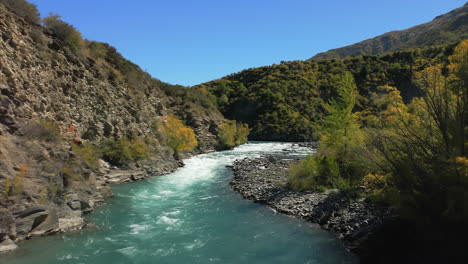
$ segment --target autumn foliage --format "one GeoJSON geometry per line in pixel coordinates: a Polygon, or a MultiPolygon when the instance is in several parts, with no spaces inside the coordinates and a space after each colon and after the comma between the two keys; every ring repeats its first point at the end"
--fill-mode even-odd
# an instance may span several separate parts
{"type": "Polygon", "coordinates": [[[235,120],[227,121],[220,125],[218,137],[220,143],[223,148],[230,148],[247,142],[249,131],[250,131],[247,124],[237,124],[235,120]]]}
{"type": "Polygon", "coordinates": [[[164,134],[166,144],[177,152],[190,151],[194,149],[198,144],[197,137],[196,139],[194,131],[191,127],[184,125],[182,121],[178,119],[173,116],[167,116],[167,117],[162,118],[161,132],[164,134]]]}
{"type": "Polygon", "coordinates": [[[292,188],[300,189],[335,188],[365,186],[373,198],[388,202],[400,210],[401,217],[425,227],[432,226],[460,226],[468,224],[468,133],[468,40],[459,44],[450,58],[448,66],[440,65],[432,65],[414,73],[413,80],[421,96],[413,98],[411,102],[405,103],[397,88],[386,85],[381,86],[370,94],[365,108],[356,109],[353,83],[351,78],[344,76],[342,86],[338,87],[338,97],[322,104],[327,114],[316,126],[321,140],[317,153],[291,168],[289,183],[292,188]]]}

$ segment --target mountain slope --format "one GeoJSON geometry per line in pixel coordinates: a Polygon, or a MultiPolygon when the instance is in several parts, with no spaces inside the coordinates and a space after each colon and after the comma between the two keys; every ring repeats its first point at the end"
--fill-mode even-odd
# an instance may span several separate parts
{"type": "Polygon", "coordinates": [[[343,58],[351,56],[368,55],[373,55],[413,48],[420,48],[435,45],[452,44],[468,38],[468,2],[462,7],[458,8],[446,14],[437,17],[430,22],[423,24],[404,30],[398,31],[394,31],[348,46],[327,51],[316,55],[309,60],[318,60],[343,58]]]}
{"type": "Polygon", "coordinates": [[[228,118],[247,123],[252,130],[250,136],[250,140],[293,141],[307,141],[314,138],[314,132],[313,121],[319,120],[324,112],[321,106],[321,102],[329,100],[337,95],[337,88],[340,84],[340,76],[346,72],[352,73],[359,91],[359,108],[363,109],[370,104],[372,95],[378,92],[380,87],[388,85],[398,88],[406,102],[419,95],[419,91],[412,80],[415,73],[427,67],[439,64],[446,65],[448,57],[453,53],[453,45],[445,45],[395,52],[382,55],[369,55],[342,59],[315,61],[298,61],[282,62],[281,64],[244,70],[238,73],[196,86],[200,90],[212,94],[212,98],[219,107],[222,113],[228,118]]]}
{"type": "Polygon", "coordinates": [[[122,57],[114,48],[107,44],[79,39],[80,34],[64,22],[52,21],[77,37],[73,39],[60,38],[57,34],[21,16],[0,2],[0,252],[16,248],[14,242],[29,237],[81,228],[84,224],[82,216],[111,194],[109,183],[129,181],[166,173],[175,169],[181,165],[180,157],[168,143],[170,135],[164,132],[164,125],[177,118],[192,128],[182,127],[185,131],[193,129],[199,145],[192,153],[206,152],[218,148],[218,127],[224,122],[224,118],[206,96],[196,90],[164,83],[151,77],[136,65],[122,57]],[[102,152],[120,162],[124,158],[126,170],[109,169],[109,165],[97,159],[102,152]],[[72,41],[80,41],[79,45],[71,46],[72,41]]]}

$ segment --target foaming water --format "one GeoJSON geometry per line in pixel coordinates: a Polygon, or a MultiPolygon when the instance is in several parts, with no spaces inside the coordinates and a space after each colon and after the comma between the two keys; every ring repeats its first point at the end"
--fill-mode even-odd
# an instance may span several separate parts
{"type": "Polygon", "coordinates": [[[357,263],[356,257],[349,253],[334,236],[309,223],[282,215],[277,214],[262,206],[243,199],[229,188],[229,183],[232,173],[226,166],[237,159],[268,154],[284,155],[285,157],[304,156],[311,150],[288,143],[251,143],[238,147],[233,150],[200,155],[184,160],[185,166],[171,174],[135,183],[118,185],[114,187],[115,198],[89,215],[89,220],[98,225],[98,230],[86,230],[76,233],[38,239],[23,243],[18,251],[0,257],[0,263],[126,263],[357,263]]]}

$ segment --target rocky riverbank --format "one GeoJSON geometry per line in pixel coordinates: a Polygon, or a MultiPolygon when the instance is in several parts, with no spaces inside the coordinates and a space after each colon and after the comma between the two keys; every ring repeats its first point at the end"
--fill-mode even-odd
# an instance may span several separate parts
{"type": "Polygon", "coordinates": [[[173,160],[171,161],[160,161],[156,164],[138,165],[128,169],[121,169],[109,166],[106,162],[101,162],[101,166],[95,174],[94,186],[85,192],[73,192],[66,195],[64,201],[60,203],[45,202],[42,204],[33,203],[29,204],[26,203],[15,205],[7,209],[0,209],[0,253],[15,250],[18,242],[38,236],[45,236],[82,229],[89,225],[83,218],[85,214],[93,211],[95,207],[105,202],[105,200],[113,196],[111,185],[113,184],[129,182],[145,179],[149,177],[158,176],[170,173],[184,164],[180,161],[173,160]]]}
{"type": "Polygon", "coordinates": [[[86,224],[81,216],[112,195],[108,184],[131,181],[171,172],[180,166],[183,155],[178,155],[164,143],[166,139],[160,128],[166,117],[173,116],[192,128],[199,143],[197,148],[188,155],[218,150],[218,128],[225,120],[206,96],[196,90],[164,83],[154,78],[120,55],[116,49],[104,43],[91,42],[99,46],[101,56],[94,56],[91,43],[81,45],[79,50],[74,51],[52,31],[23,18],[8,7],[0,5],[0,252],[15,249],[17,242],[33,237],[82,228],[86,224]],[[134,162],[126,171],[95,164],[99,151],[93,148],[101,148],[110,142],[117,143],[130,138],[143,143],[139,159],[130,158],[125,164],[134,162]],[[74,143],[89,143],[87,147],[79,149],[74,143]]]}
{"type": "MultiPolygon", "coordinates": [[[[287,188],[287,170],[292,163],[298,160],[291,160],[279,159],[273,155],[254,159],[244,159],[236,161],[232,167],[234,174],[231,184],[234,190],[238,192],[245,198],[255,202],[264,204],[277,212],[289,215],[319,224],[323,229],[333,232],[340,238],[349,249],[360,251],[359,246],[376,230],[384,223],[395,218],[396,214],[391,208],[373,203],[362,198],[356,198],[355,193],[332,190],[324,192],[311,191],[305,192],[294,191],[287,188]]],[[[356,192],[363,192],[366,190],[356,190],[356,192]]]]}

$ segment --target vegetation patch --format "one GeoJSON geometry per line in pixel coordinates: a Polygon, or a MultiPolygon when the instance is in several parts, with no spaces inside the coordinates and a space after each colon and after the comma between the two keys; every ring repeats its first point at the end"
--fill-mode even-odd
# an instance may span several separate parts
{"type": "Polygon", "coordinates": [[[198,141],[192,128],[183,124],[183,122],[173,116],[164,117],[160,123],[160,128],[162,133],[165,138],[165,143],[175,151],[177,152],[190,151],[194,149],[198,145],[198,141]]]}
{"type": "Polygon", "coordinates": [[[26,21],[31,22],[37,24],[39,24],[41,20],[40,18],[40,14],[36,6],[37,5],[32,4],[25,0],[0,0],[0,4],[2,4],[8,7],[13,10],[16,14],[23,17],[26,21]]]}
{"type": "Polygon", "coordinates": [[[468,115],[468,40],[458,45],[446,68],[441,65],[430,66],[414,74],[413,80],[422,96],[414,98],[409,104],[405,104],[397,89],[387,86],[382,86],[369,97],[373,100],[367,108],[357,111],[355,103],[358,95],[351,76],[343,76],[342,85],[338,87],[338,97],[322,104],[327,114],[319,121],[314,124],[320,139],[320,143],[316,154],[291,167],[289,181],[291,187],[297,189],[313,189],[322,186],[329,188],[343,188],[342,183],[349,187],[365,186],[372,198],[387,202],[399,209],[402,217],[425,227],[435,226],[446,227],[453,225],[460,227],[468,224],[468,161],[467,151],[468,115]]]}
{"type": "Polygon", "coordinates": [[[147,145],[143,140],[139,139],[131,139],[124,137],[118,140],[109,140],[105,142],[103,147],[102,154],[104,159],[115,165],[126,165],[131,162],[141,159],[149,158],[149,149],[147,145]]]}
{"type": "Polygon", "coordinates": [[[60,127],[57,122],[47,119],[42,119],[38,120],[32,120],[23,125],[16,133],[21,135],[31,140],[33,139],[47,142],[51,142],[58,143],[62,138],[60,127]]]}
{"type": "Polygon", "coordinates": [[[249,131],[250,131],[247,124],[237,124],[235,120],[229,120],[220,125],[218,133],[218,138],[220,145],[224,148],[229,148],[240,145],[247,142],[248,138],[249,131]]]}

